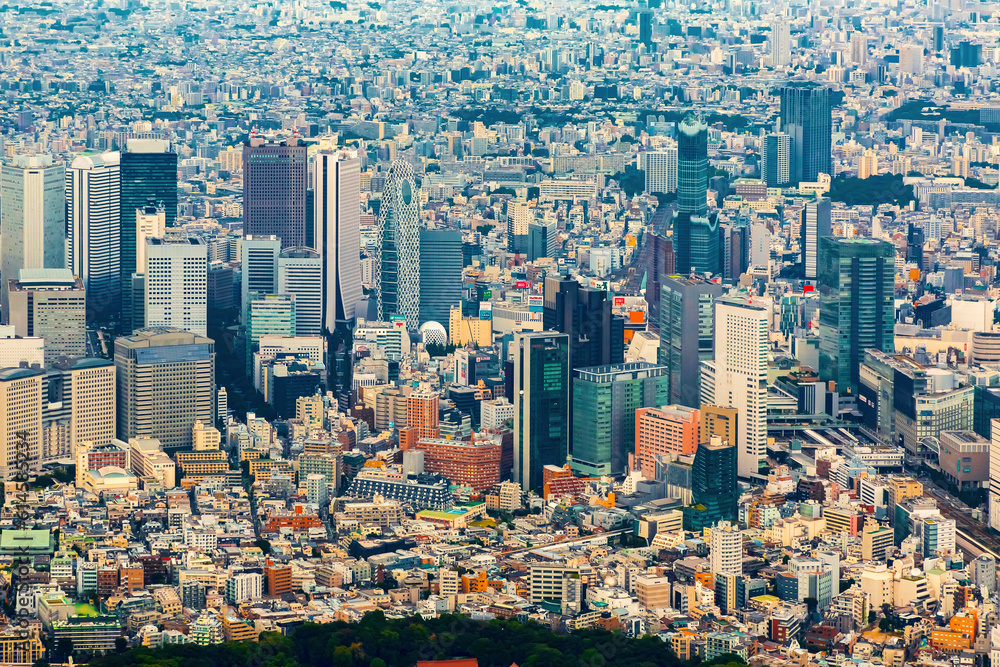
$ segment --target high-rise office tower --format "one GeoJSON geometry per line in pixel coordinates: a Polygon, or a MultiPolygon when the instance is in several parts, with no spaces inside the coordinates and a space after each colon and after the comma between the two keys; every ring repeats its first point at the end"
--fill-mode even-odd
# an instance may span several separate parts
{"type": "MultiPolygon", "coordinates": [[[[925,241],[925,229],[917,226],[912,223],[908,223],[906,252],[905,261],[908,263],[914,263],[922,272],[923,268],[923,248],[925,241]]],[[[939,238],[939,236],[933,236],[930,238],[939,238]]]]}
{"type": "Polygon", "coordinates": [[[791,160],[790,165],[790,181],[796,184],[802,181],[815,182],[821,172],[833,176],[832,153],[832,104],[830,88],[812,84],[797,84],[783,87],[780,92],[781,103],[780,107],[782,128],[790,137],[791,160]]]}
{"type": "MultiPolygon", "coordinates": [[[[173,152],[169,141],[157,139],[128,139],[120,157],[121,188],[120,193],[120,262],[122,291],[127,292],[131,284],[132,274],[139,272],[137,265],[138,243],[136,214],[150,205],[164,209],[164,227],[169,228],[175,225],[177,210],[177,154],[173,152]]],[[[132,331],[131,300],[123,298],[123,331],[132,331]]]]}
{"type": "Polygon", "coordinates": [[[30,471],[37,470],[42,461],[43,445],[43,396],[46,373],[42,369],[10,368],[0,370],[0,413],[3,417],[0,421],[0,475],[5,480],[9,480],[20,471],[30,471]]]}
{"type": "Polygon", "coordinates": [[[653,12],[647,9],[645,10],[640,10],[638,14],[639,42],[649,48],[653,47],[653,38],[652,40],[653,30],[652,22],[653,16],[653,12]]]}
{"type": "Polygon", "coordinates": [[[150,205],[136,210],[135,215],[136,233],[136,273],[145,274],[147,266],[146,259],[146,238],[163,238],[166,232],[166,225],[165,208],[150,205]]]}
{"type": "Polygon", "coordinates": [[[723,297],[716,301],[715,344],[715,361],[702,363],[702,404],[712,405],[736,409],[739,438],[737,445],[737,468],[739,475],[745,477],[757,474],[766,450],[768,324],[770,310],[769,301],[740,297],[723,297]]]}
{"type": "Polygon", "coordinates": [[[168,237],[163,239],[147,238],[145,251],[147,268],[144,284],[144,316],[145,326],[151,328],[172,328],[205,336],[207,332],[207,250],[204,239],[199,237],[168,237]]]}
{"type": "Polygon", "coordinates": [[[195,422],[214,423],[215,381],[215,353],[213,340],[193,333],[166,329],[143,329],[115,340],[115,361],[117,377],[118,438],[126,441],[130,438],[146,437],[159,439],[166,450],[192,446],[192,430],[195,422]]]}
{"type": "Polygon", "coordinates": [[[712,528],[710,538],[710,560],[711,570],[714,575],[724,574],[743,575],[743,535],[738,525],[724,521],[712,528]]]}
{"type": "Polygon", "coordinates": [[[306,206],[308,171],[306,147],[295,138],[277,142],[269,142],[261,137],[252,136],[243,149],[243,176],[244,182],[243,213],[244,235],[275,235],[280,239],[282,248],[304,246],[306,242],[306,206]]]}
{"type": "Polygon", "coordinates": [[[667,402],[667,368],[646,362],[632,362],[598,367],[574,369],[573,374],[572,466],[575,470],[588,476],[617,475],[626,474],[628,467],[628,455],[635,448],[636,410],[663,405],[667,402]]]}
{"type": "Polygon", "coordinates": [[[420,232],[420,292],[419,321],[421,325],[431,320],[447,326],[451,307],[460,305],[462,300],[463,249],[461,232],[456,229],[430,229],[422,228],[420,232]]]}
{"type": "Polygon", "coordinates": [[[707,136],[707,125],[690,113],[678,125],[678,164],[677,213],[673,222],[677,270],[685,274],[690,271],[715,275],[719,273],[720,265],[719,239],[717,217],[710,219],[707,214],[708,169],[707,136]]]}
{"type": "Polygon", "coordinates": [[[419,326],[420,285],[419,266],[420,262],[418,193],[416,188],[412,166],[401,160],[394,161],[386,176],[380,204],[378,222],[376,276],[377,317],[384,322],[396,314],[405,317],[407,329],[414,330],[419,326]]]}
{"type": "Polygon", "coordinates": [[[533,262],[543,258],[554,258],[558,251],[557,237],[557,223],[554,217],[546,217],[534,220],[529,225],[529,232],[528,259],[533,262]]]}
{"type": "Polygon", "coordinates": [[[770,48],[770,57],[769,61],[770,67],[777,69],[787,66],[791,63],[791,48],[790,27],[788,21],[783,18],[778,18],[771,23],[770,48]]]}
{"type": "Polygon", "coordinates": [[[512,200],[506,200],[505,211],[507,230],[507,251],[514,253],[526,253],[528,248],[529,223],[534,220],[534,212],[526,202],[516,202],[512,200]]]}
{"type": "Polygon", "coordinates": [[[88,319],[101,322],[118,318],[122,294],[120,259],[121,226],[120,193],[120,153],[112,152],[97,156],[79,156],[72,163],[66,175],[67,259],[70,270],[82,280],[87,291],[88,319]]]}
{"type": "Polygon", "coordinates": [[[71,448],[65,455],[72,455],[72,448],[79,442],[90,442],[99,447],[110,443],[116,432],[116,368],[113,361],[99,358],[79,358],[57,361],[48,377],[50,397],[59,399],[69,414],[67,440],[71,448]],[[54,382],[58,382],[58,388],[52,386],[54,382]]]}
{"type": "Polygon", "coordinates": [[[715,342],[715,303],[726,291],[724,285],[699,277],[664,276],[661,288],[659,311],[660,345],[658,355],[658,362],[667,368],[669,380],[668,386],[669,396],[667,403],[696,408],[700,406],[700,362],[713,359],[715,342]]]}
{"type": "Polygon", "coordinates": [[[250,375],[254,367],[254,353],[259,351],[261,338],[268,335],[290,337],[296,336],[296,300],[294,294],[268,294],[251,292],[248,299],[245,323],[246,333],[247,371],[250,375]]]}
{"type": "Polygon", "coordinates": [[[295,296],[296,336],[318,336],[322,334],[323,306],[323,259],[320,253],[308,248],[288,248],[280,253],[278,260],[278,294],[291,294],[295,296]]]}
{"type": "Polygon", "coordinates": [[[278,261],[281,249],[281,243],[277,236],[272,235],[256,236],[246,236],[240,246],[241,274],[241,321],[245,324],[248,300],[251,293],[264,294],[274,294],[278,292],[278,261]]]}
{"type": "Polygon", "coordinates": [[[749,266],[750,244],[750,227],[741,221],[720,224],[720,237],[722,257],[721,276],[723,282],[731,284],[738,282],[740,278],[747,270],[749,266]]]}
{"type": "Polygon", "coordinates": [[[575,278],[559,275],[545,277],[543,323],[546,329],[568,334],[570,341],[570,359],[571,369],[622,363],[624,359],[624,321],[621,317],[612,315],[612,304],[604,290],[582,287],[575,278]]]}
{"type": "Polygon", "coordinates": [[[850,42],[850,51],[851,63],[857,67],[862,67],[866,65],[868,60],[868,38],[864,33],[858,32],[852,32],[850,42]]]}
{"type": "Polygon", "coordinates": [[[567,460],[569,444],[569,414],[570,391],[569,338],[566,334],[547,331],[515,333],[512,348],[513,362],[514,414],[514,479],[521,484],[522,489],[540,490],[543,482],[543,468],[547,465],[563,466],[567,460]]]}
{"type": "Polygon", "coordinates": [[[770,133],[764,139],[764,146],[761,152],[761,176],[769,188],[788,184],[790,176],[790,137],[784,133],[770,133]]]}
{"type": "Polygon", "coordinates": [[[723,520],[734,521],[738,519],[737,451],[736,442],[729,442],[718,436],[712,436],[709,440],[699,443],[691,471],[692,499],[689,507],[684,507],[684,521],[685,529],[700,532],[707,527],[711,527],[723,520]]]}
{"type": "Polygon", "coordinates": [[[899,59],[900,71],[902,74],[919,75],[923,74],[923,46],[919,44],[904,44],[899,47],[899,59]]]}
{"type": "Polygon", "coordinates": [[[802,222],[800,226],[800,243],[801,261],[803,268],[803,277],[809,280],[815,280],[818,275],[819,245],[821,239],[832,236],[831,205],[829,198],[823,197],[817,197],[807,203],[802,212],[802,222]]]}
{"type": "Polygon", "coordinates": [[[665,147],[657,150],[640,153],[641,166],[645,174],[645,192],[650,193],[666,193],[675,192],[677,188],[678,150],[676,142],[673,142],[665,147]]]}
{"type": "Polygon", "coordinates": [[[362,299],[360,256],[360,162],[356,152],[322,150],[314,156],[313,176],[315,243],[322,256],[323,265],[322,292],[324,297],[323,326],[326,331],[333,332],[338,324],[351,325],[356,317],[356,306],[362,299]]]}
{"type": "Polygon", "coordinates": [[[16,335],[26,337],[38,336],[44,339],[46,365],[62,357],[82,357],[87,355],[86,313],[86,293],[82,281],[66,269],[23,269],[20,273],[20,279],[10,281],[9,323],[15,327],[16,335]]]}
{"type": "Polygon", "coordinates": [[[19,278],[21,269],[65,269],[65,165],[47,156],[17,156],[0,168],[0,228],[3,240],[0,250],[0,306],[3,310],[3,322],[9,322],[8,281],[19,278]]]}
{"type": "Polygon", "coordinates": [[[649,314],[647,320],[651,331],[658,332],[660,324],[660,305],[661,286],[663,277],[676,274],[676,258],[672,239],[654,232],[649,232],[651,260],[647,269],[645,297],[648,305],[649,314]]]}
{"type": "Polygon", "coordinates": [[[843,394],[857,394],[859,382],[859,367],[864,359],[865,350],[877,349],[890,354],[895,352],[894,341],[895,308],[894,304],[895,246],[889,242],[867,238],[827,237],[820,239],[818,281],[820,296],[820,339],[819,362],[821,380],[835,382],[837,391],[843,394]]]}

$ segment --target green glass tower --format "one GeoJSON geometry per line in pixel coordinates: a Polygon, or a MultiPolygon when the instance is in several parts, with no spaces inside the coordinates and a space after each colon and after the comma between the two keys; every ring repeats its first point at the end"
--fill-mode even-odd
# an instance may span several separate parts
{"type": "Polygon", "coordinates": [[[708,174],[708,138],[707,125],[690,112],[678,125],[677,213],[673,223],[673,234],[675,238],[676,264],[678,273],[683,274],[690,272],[717,274],[721,271],[720,243],[717,217],[709,217],[707,209],[708,174]]]}
{"type": "Polygon", "coordinates": [[[628,453],[635,447],[635,413],[637,409],[668,404],[668,375],[665,367],[646,362],[631,362],[621,364],[575,369],[573,378],[572,465],[579,472],[590,476],[623,474],[627,471],[628,453]]]}
{"type": "Polygon", "coordinates": [[[781,88],[780,93],[780,111],[784,132],[790,136],[790,152],[789,169],[791,182],[815,182],[821,172],[833,176],[832,161],[832,104],[831,89],[811,83],[797,83],[781,88]]]}
{"type": "Polygon", "coordinates": [[[540,490],[543,484],[543,468],[547,465],[561,466],[566,463],[569,449],[569,412],[570,390],[569,337],[562,333],[548,331],[515,333],[513,343],[513,391],[515,420],[514,439],[514,479],[526,490],[540,490]]]}
{"type": "Polygon", "coordinates": [[[660,344],[658,354],[658,362],[668,369],[669,400],[661,404],[678,404],[694,408],[700,407],[700,362],[713,359],[714,354],[715,322],[714,302],[725,294],[726,288],[720,283],[716,283],[697,276],[687,277],[671,276],[662,278],[660,298],[660,344]]]}
{"type": "Polygon", "coordinates": [[[821,380],[835,382],[837,390],[843,394],[858,394],[859,368],[867,349],[876,349],[888,353],[894,353],[894,303],[895,247],[889,242],[867,238],[823,237],[819,243],[818,281],[820,296],[820,340],[819,363],[821,380]]]}
{"type": "Polygon", "coordinates": [[[720,520],[736,520],[738,509],[737,464],[737,451],[736,446],[718,437],[712,437],[709,442],[699,444],[692,467],[692,501],[689,507],[684,508],[684,526],[686,530],[700,531],[704,528],[716,525],[720,520]]]}

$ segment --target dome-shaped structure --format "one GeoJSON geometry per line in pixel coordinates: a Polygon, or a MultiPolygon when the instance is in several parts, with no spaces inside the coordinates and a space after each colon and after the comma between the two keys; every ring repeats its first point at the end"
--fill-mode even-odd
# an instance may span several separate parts
{"type": "Polygon", "coordinates": [[[425,346],[431,343],[444,346],[447,345],[448,339],[447,332],[443,325],[435,321],[428,321],[418,328],[420,337],[425,346]]]}

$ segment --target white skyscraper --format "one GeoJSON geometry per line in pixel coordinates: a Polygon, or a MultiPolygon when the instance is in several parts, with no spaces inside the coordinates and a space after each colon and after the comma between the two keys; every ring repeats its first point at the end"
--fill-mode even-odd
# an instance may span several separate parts
{"type": "Polygon", "coordinates": [[[791,64],[791,50],[790,29],[787,20],[780,18],[772,22],[771,27],[770,56],[770,66],[773,68],[780,68],[791,64]]]}
{"type": "Polygon", "coordinates": [[[243,240],[240,246],[240,255],[242,279],[241,284],[241,320],[245,325],[249,298],[249,294],[255,292],[260,295],[276,294],[278,287],[278,260],[281,248],[281,241],[276,235],[247,235],[243,240]]]}
{"type": "Polygon", "coordinates": [[[738,473],[742,478],[757,473],[766,448],[767,430],[766,421],[767,403],[768,320],[771,305],[766,300],[742,296],[722,298],[716,301],[715,358],[713,362],[703,362],[702,387],[702,401],[717,406],[738,409],[738,473]]]}
{"type": "Polygon", "coordinates": [[[309,248],[288,248],[280,253],[278,260],[278,294],[294,294],[296,319],[295,328],[296,335],[305,336],[318,336],[322,334],[323,307],[323,261],[319,252],[309,248]]]}
{"type": "Polygon", "coordinates": [[[419,213],[418,209],[419,197],[414,180],[413,168],[401,159],[393,162],[386,176],[379,211],[377,243],[379,260],[376,277],[378,316],[381,321],[388,321],[392,316],[399,315],[404,316],[408,330],[416,330],[419,324],[420,282],[419,213]]]}
{"type": "Polygon", "coordinates": [[[990,423],[991,427],[991,439],[989,451],[989,526],[995,530],[1000,530],[1000,419],[992,419],[990,423]]]}
{"type": "Polygon", "coordinates": [[[904,44],[899,47],[899,61],[901,74],[920,75],[923,73],[923,46],[918,44],[904,44]]]}
{"type": "Polygon", "coordinates": [[[866,34],[859,32],[854,32],[851,35],[850,47],[851,45],[851,62],[857,67],[863,66],[867,63],[868,55],[868,40],[866,34]]]}
{"type": "Polygon", "coordinates": [[[734,525],[727,521],[722,521],[711,529],[710,542],[710,563],[712,575],[726,574],[743,575],[743,570],[742,560],[743,556],[743,544],[742,533],[737,525],[734,525]]]}
{"type": "Polygon", "coordinates": [[[8,322],[8,280],[18,278],[21,269],[66,268],[65,223],[65,198],[66,180],[64,163],[54,163],[50,156],[16,156],[13,160],[0,168],[0,306],[3,310],[3,322],[8,322]]]}
{"type": "Polygon", "coordinates": [[[173,328],[204,336],[207,332],[207,248],[202,238],[173,238],[169,237],[164,239],[148,238],[146,247],[147,269],[144,290],[145,323],[147,328],[173,328]]]}
{"type": "Polygon", "coordinates": [[[83,281],[87,293],[88,319],[104,320],[116,315],[121,303],[120,244],[120,153],[112,152],[101,155],[76,157],[66,174],[67,259],[70,270],[83,281]]]}
{"type": "Polygon", "coordinates": [[[641,153],[643,166],[645,173],[645,190],[649,193],[660,193],[675,192],[677,188],[677,174],[678,160],[677,143],[673,142],[662,149],[641,153]]]}
{"type": "Polygon", "coordinates": [[[323,149],[314,156],[313,172],[315,243],[322,257],[323,327],[332,332],[338,323],[353,323],[357,303],[362,299],[360,252],[360,161],[355,151],[335,151],[323,149]]]}
{"type": "Polygon", "coordinates": [[[165,210],[161,207],[150,207],[136,209],[135,216],[136,231],[135,236],[137,244],[136,251],[136,269],[138,273],[145,273],[146,267],[146,238],[162,238],[165,233],[165,210]]]}

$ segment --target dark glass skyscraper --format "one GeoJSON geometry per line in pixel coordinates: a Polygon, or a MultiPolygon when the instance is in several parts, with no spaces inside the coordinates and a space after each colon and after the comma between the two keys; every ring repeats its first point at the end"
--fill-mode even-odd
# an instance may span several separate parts
{"type": "Polygon", "coordinates": [[[832,176],[832,105],[830,88],[813,84],[784,86],[780,92],[780,114],[783,131],[790,136],[790,182],[815,182],[821,172],[832,176]]]}
{"type": "Polygon", "coordinates": [[[710,219],[707,214],[707,201],[708,179],[707,126],[692,114],[688,114],[678,126],[677,140],[678,148],[677,214],[673,222],[677,272],[684,274],[693,271],[700,273],[718,274],[720,270],[720,245],[717,218],[710,219]]]}
{"type": "Polygon", "coordinates": [[[279,142],[266,142],[262,137],[251,137],[250,142],[243,149],[244,192],[243,197],[243,222],[245,235],[275,235],[281,238],[281,248],[307,246],[307,205],[308,171],[306,147],[295,138],[279,142]]]}
{"type": "Polygon", "coordinates": [[[612,315],[612,304],[604,290],[582,287],[576,279],[568,276],[548,276],[545,281],[543,321],[546,329],[562,332],[570,336],[570,357],[571,369],[622,363],[624,354],[624,319],[612,315]]]}
{"type": "Polygon", "coordinates": [[[451,306],[460,306],[462,299],[463,248],[461,231],[454,229],[424,229],[420,230],[419,250],[420,254],[420,292],[419,321],[421,325],[430,320],[448,326],[451,306]]]}
{"type": "Polygon", "coordinates": [[[819,242],[820,342],[819,358],[820,376],[824,382],[835,381],[838,392],[856,394],[859,382],[859,368],[867,349],[877,349],[887,353],[894,353],[894,299],[895,247],[889,242],[867,238],[824,237],[819,242]]]}
{"type": "Polygon", "coordinates": [[[722,284],[706,280],[700,277],[685,277],[673,276],[664,277],[661,289],[659,311],[660,317],[659,324],[660,332],[659,363],[668,368],[669,382],[669,403],[696,408],[700,406],[700,363],[714,357],[715,318],[714,302],[727,291],[722,284]]]}
{"type": "Polygon", "coordinates": [[[123,331],[129,332],[133,331],[131,300],[128,296],[132,282],[132,274],[136,272],[137,238],[136,211],[150,204],[164,209],[165,227],[169,229],[175,225],[177,210],[177,155],[166,140],[148,139],[129,139],[121,152],[120,165],[121,182],[120,193],[120,263],[123,310],[123,331]]]}
{"type": "Polygon", "coordinates": [[[692,498],[690,506],[684,508],[684,530],[702,531],[706,527],[711,527],[724,520],[733,520],[737,518],[739,493],[737,483],[737,449],[735,443],[716,437],[699,444],[692,467],[692,498]]]}
{"type": "Polygon", "coordinates": [[[547,331],[515,333],[513,343],[513,390],[515,423],[514,436],[514,478],[524,489],[540,490],[543,482],[543,468],[547,465],[563,466],[567,460],[569,443],[570,391],[569,338],[566,334],[547,331]]]}
{"type": "Polygon", "coordinates": [[[807,203],[802,212],[802,220],[800,226],[800,244],[801,260],[804,278],[811,280],[816,279],[818,270],[818,254],[820,238],[832,236],[831,207],[830,199],[825,197],[818,197],[807,203]]]}

